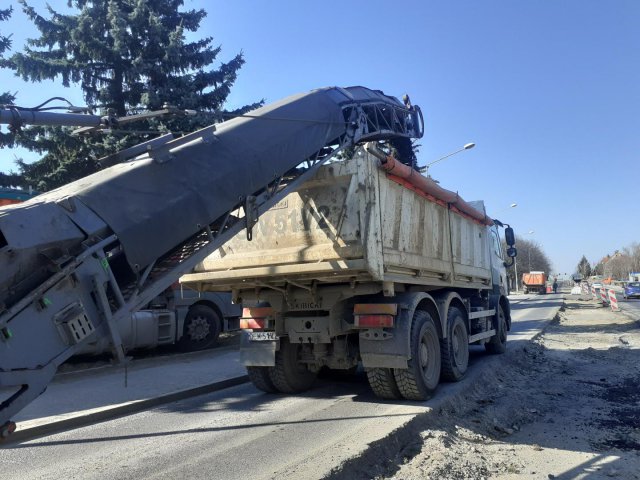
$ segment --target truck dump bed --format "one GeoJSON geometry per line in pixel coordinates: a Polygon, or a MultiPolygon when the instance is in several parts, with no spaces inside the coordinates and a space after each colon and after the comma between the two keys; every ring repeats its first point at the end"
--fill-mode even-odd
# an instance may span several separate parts
{"type": "Polygon", "coordinates": [[[238,290],[268,286],[278,288],[290,283],[294,285],[309,285],[313,282],[330,283],[369,281],[386,281],[437,287],[450,286],[473,288],[489,288],[491,280],[487,227],[466,215],[454,212],[446,204],[418,190],[397,177],[389,175],[379,168],[380,160],[360,149],[353,158],[324,165],[315,177],[263,215],[253,230],[253,241],[247,241],[245,233],[241,233],[198,265],[194,273],[183,276],[181,282],[194,284],[200,290],[238,290]]]}
{"type": "Polygon", "coordinates": [[[545,273],[541,272],[533,272],[529,273],[524,273],[522,279],[523,285],[532,286],[542,286],[546,285],[547,278],[545,273]]]}

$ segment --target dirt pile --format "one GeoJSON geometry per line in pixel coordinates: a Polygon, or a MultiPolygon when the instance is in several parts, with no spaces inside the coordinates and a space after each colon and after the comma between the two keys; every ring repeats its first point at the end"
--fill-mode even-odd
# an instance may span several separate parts
{"type": "Polygon", "coordinates": [[[457,397],[451,399],[439,411],[421,416],[373,447],[362,457],[345,465],[332,478],[454,479],[577,478],[603,478],[640,479],[640,326],[635,320],[599,307],[592,302],[578,300],[574,297],[566,302],[566,308],[544,333],[522,348],[509,351],[500,367],[486,374],[457,397]]]}

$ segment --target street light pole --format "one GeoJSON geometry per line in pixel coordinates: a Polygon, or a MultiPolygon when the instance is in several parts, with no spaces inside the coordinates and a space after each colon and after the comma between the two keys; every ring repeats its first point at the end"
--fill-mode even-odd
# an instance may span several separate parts
{"type": "Polygon", "coordinates": [[[419,168],[418,171],[421,173],[427,173],[430,166],[443,160],[463,151],[468,150],[474,147],[475,147],[475,143],[467,143],[460,149],[446,155],[432,162],[431,162],[424,166],[419,168]]]}
{"type": "MultiPolygon", "coordinates": [[[[514,260],[514,268],[516,279],[516,292],[519,291],[518,284],[517,262],[517,257],[515,257],[514,260]]],[[[528,249],[529,259],[529,271],[531,271],[530,266],[530,248],[528,249]]],[[[532,230],[528,231],[530,232],[527,232],[528,235],[533,235],[531,234],[536,233],[532,230]]],[[[517,204],[512,204],[512,206],[515,205],[517,206],[517,204]]]]}
{"type": "MultiPolygon", "coordinates": [[[[529,245],[528,251],[528,255],[529,261],[528,265],[529,269],[529,272],[531,272],[531,249],[529,245]]],[[[529,230],[531,231],[527,232],[528,235],[532,235],[536,232],[533,230],[529,230]]]]}

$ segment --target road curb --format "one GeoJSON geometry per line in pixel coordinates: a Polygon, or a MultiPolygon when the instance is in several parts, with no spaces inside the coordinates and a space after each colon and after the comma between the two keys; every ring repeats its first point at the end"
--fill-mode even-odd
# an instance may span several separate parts
{"type": "MultiPolygon", "coordinates": [[[[136,369],[145,368],[151,361],[155,366],[159,363],[169,363],[175,360],[189,360],[190,357],[198,357],[202,355],[208,355],[213,356],[231,351],[238,350],[239,342],[234,344],[218,346],[210,349],[202,350],[191,352],[176,352],[164,355],[140,357],[132,357],[128,365],[129,371],[136,369]]],[[[73,369],[56,373],[54,377],[54,381],[57,379],[78,378],[88,375],[113,372],[123,368],[122,364],[117,363],[116,359],[111,359],[111,363],[100,365],[96,367],[92,367],[73,369]]]]}
{"type": "Polygon", "coordinates": [[[137,400],[102,410],[45,424],[23,429],[18,429],[9,437],[0,443],[0,448],[33,439],[106,421],[140,412],[158,406],[197,396],[214,392],[246,383],[250,380],[247,375],[243,375],[216,382],[155,397],[141,400],[137,400]]]}

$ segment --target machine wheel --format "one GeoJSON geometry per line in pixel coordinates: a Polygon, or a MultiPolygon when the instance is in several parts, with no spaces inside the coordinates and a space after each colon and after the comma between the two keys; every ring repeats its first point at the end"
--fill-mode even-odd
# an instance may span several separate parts
{"type": "Polygon", "coordinates": [[[492,354],[501,354],[506,351],[507,341],[507,326],[506,317],[503,310],[501,306],[498,306],[498,329],[497,334],[490,338],[488,342],[484,344],[486,351],[492,354]]]}
{"type": "Polygon", "coordinates": [[[468,332],[464,320],[463,314],[459,308],[455,307],[450,307],[447,316],[448,334],[448,338],[440,340],[442,363],[442,376],[445,380],[454,381],[458,381],[462,379],[468,367],[469,357],[468,332]]]}
{"type": "Polygon", "coordinates": [[[185,319],[183,329],[183,334],[178,343],[181,350],[186,351],[193,351],[200,350],[212,347],[217,341],[222,327],[220,317],[214,309],[205,305],[193,305],[189,310],[185,319]]]}
{"type": "Polygon", "coordinates": [[[262,391],[266,393],[276,393],[278,390],[273,383],[270,377],[269,372],[269,367],[255,366],[246,367],[249,378],[255,387],[262,391]]]}
{"type": "Polygon", "coordinates": [[[393,370],[389,368],[368,368],[366,371],[369,384],[372,390],[376,396],[385,399],[401,399],[402,395],[397,385],[394,375],[393,370]]]}
{"type": "Polygon", "coordinates": [[[280,343],[280,349],[276,352],[275,359],[275,367],[269,367],[269,376],[275,388],[282,393],[298,393],[310,389],[316,378],[316,373],[309,370],[305,364],[300,361],[300,356],[301,344],[291,344],[287,338],[281,338],[280,343]]]}
{"type": "Polygon", "coordinates": [[[408,361],[408,369],[394,369],[394,375],[399,389],[404,398],[411,400],[423,401],[431,398],[439,382],[441,370],[441,359],[439,337],[436,326],[431,316],[425,311],[417,310],[413,317],[410,341],[411,353],[412,358],[408,361]]]}

